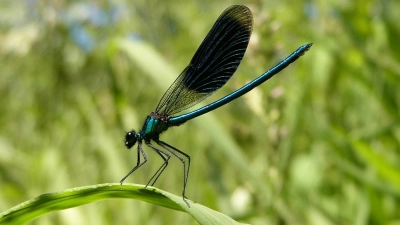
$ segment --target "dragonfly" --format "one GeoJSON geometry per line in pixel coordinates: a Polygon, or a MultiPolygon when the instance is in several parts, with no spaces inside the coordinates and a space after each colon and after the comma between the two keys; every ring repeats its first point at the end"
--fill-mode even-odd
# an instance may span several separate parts
{"type": "Polygon", "coordinates": [[[142,147],[143,142],[163,159],[163,163],[150,179],[146,186],[153,186],[168,165],[171,155],[177,158],[183,163],[183,188],[182,195],[183,199],[190,208],[186,195],[186,188],[188,181],[190,165],[190,155],[159,139],[160,135],[171,127],[181,125],[188,121],[218,108],[238,98],[266,81],[295,61],[312,47],[312,42],[301,46],[286,58],[270,69],[252,81],[235,91],[218,100],[196,110],[180,115],[174,115],[202,101],[226,84],[235,72],[240,64],[248,45],[252,31],[253,22],[252,13],[248,7],[241,5],[233,5],[226,9],[219,17],[195,53],[189,64],[177,78],[163,95],[156,108],[146,119],[140,131],[131,130],[125,134],[125,146],[129,149],[137,144],[137,163],[120,182],[121,183],[141,166],[147,162],[147,157],[142,147]]]}

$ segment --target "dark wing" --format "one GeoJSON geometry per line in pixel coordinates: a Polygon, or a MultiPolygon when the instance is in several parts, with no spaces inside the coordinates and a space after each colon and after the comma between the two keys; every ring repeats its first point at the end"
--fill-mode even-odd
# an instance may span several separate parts
{"type": "Polygon", "coordinates": [[[231,77],[238,67],[247,48],[252,30],[252,15],[250,10],[245,6],[234,5],[226,9],[220,16],[194,55],[190,63],[173,83],[163,96],[158,105],[155,112],[165,115],[172,115],[190,107],[202,101],[224,85],[231,77]]]}

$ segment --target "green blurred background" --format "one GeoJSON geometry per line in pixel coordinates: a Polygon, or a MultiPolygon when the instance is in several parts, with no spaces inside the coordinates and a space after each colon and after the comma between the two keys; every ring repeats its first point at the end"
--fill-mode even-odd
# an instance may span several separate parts
{"type": "MultiPolygon", "coordinates": [[[[19,203],[42,194],[81,186],[118,181],[136,164],[136,149],[127,150],[123,144],[124,131],[141,128],[145,118],[156,106],[163,93],[188,63],[199,45],[221,12],[232,4],[244,4],[254,12],[254,25],[252,39],[239,69],[230,81],[205,103],[209,103],[235,90],[267,70],[303,44],[314,42],[310,51],[278,75],[241,98],[221,108],[178,127],[171,128],[160,138],[189,154],[193,160],[186,195],[192,200],[228,215],[242,223],[261,224],[400,224],[400,62],[400,1],[370,0],[342,1],[280,1],[276,0],[224,1],[199,0],[191,1],[158,0],[112,1],[20,1],[2,0],[0,7],[0,211],[4,211],[19,203]]],[[[137,201],[109,200],[49,214],[36,220],[31,224],[172,224],[197,224],[189,215],[137,201]]],[[[182,163],[174,159],[155,185],[180,196],[182,189],[182,163]]],[[[149,162],[125,181],[145,184],[163,161],[145,146],[149,162]]]]}

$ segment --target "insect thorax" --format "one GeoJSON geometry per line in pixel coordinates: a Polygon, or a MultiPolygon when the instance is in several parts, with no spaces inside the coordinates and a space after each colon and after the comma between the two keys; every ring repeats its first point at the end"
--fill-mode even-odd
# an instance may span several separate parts
{"type": "Polygon", "coordinates": [[[168,117],[159,114],[154,112],[153,112],[148,116],[147,116],[146,120],[142,128],[141,132],[145,140],[154,139],[158,139],[158,138],[160,134],[168,129],[168,126],[167,121],[168,117]]]}

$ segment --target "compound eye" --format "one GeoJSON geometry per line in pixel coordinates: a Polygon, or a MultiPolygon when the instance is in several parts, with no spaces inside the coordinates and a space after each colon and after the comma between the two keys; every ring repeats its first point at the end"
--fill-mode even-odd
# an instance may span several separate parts
{"type": "Polygon", "coordinates": [[[137,141],[136,132],[132,130],[132,131],[126,133],[125,138],[125,146],[129,149],[135,145],[137,141]]]}

